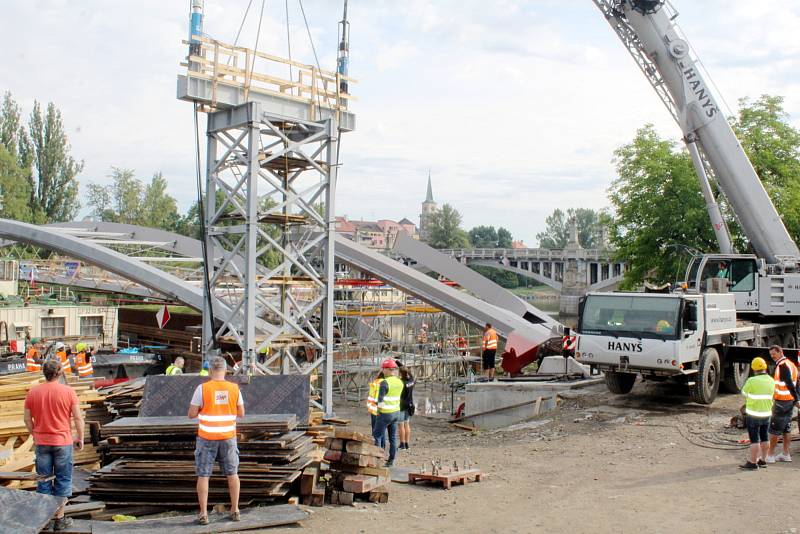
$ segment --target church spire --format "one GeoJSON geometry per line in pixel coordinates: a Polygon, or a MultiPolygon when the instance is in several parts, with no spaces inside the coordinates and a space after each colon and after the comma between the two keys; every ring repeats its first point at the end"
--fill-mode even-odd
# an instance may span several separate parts
{"type": "Polygon", "coordinates": [[[434,201],[432,191],[431,175],[430,170],[428,176],[427,190],[427,194],[425,202],[428,203],[433,203],[434,201]]]}

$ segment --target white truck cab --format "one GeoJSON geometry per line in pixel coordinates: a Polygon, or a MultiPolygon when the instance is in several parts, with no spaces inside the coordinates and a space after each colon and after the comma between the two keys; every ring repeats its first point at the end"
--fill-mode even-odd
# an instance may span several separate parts
{"type": "MultiPolygon", "coordinates": [[[[745,364],[724,361],[725,346],[729,344],[748,343],[762,344],[761,335],[770,333],[776,325],[761,325],[737,320],[737,295],[733,293],[681,293],[666,294],[646,293],[590,293],[582,303],[577,332],[576,358],[588,365],[605,373],[606,383],[612,392],[620,394],[629,393],[638,374],[649,380],[680,379],[688,382],[693,400],[706,404],[713,401],[722,382],[730,391],[738,391],[749,372],[745,364]]],[[[781,326],[790,329],[794,326],[790,323],[781,326]]]]}

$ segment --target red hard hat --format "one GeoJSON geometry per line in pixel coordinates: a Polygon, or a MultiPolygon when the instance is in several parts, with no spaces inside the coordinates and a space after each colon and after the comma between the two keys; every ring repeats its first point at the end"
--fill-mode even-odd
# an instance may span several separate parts
{"type": "Polygon", "coordinates": [[[397,364],[394,359],[390,358],[386,358],[382,363],[380,368],[384,369],[388,368],[393,369],[397,368],[397,364]]]}

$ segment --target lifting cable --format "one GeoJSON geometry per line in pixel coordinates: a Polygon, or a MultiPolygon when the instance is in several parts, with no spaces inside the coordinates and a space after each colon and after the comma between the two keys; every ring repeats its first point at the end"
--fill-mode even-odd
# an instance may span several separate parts
{"type": "Polygon", "coordinates": [[[205,288],[204,292],[206,297],[210,317],[209,319],[212,332],[211,336],[212,348],[217,350],[218,346],[216,332],[216,324],[211,293],[210,278],[210,265],[209,256],[207,248],[207,231],[205,219],[205,211],[203,202],[203,198],[200,162],[200,143],[198,113],[198,105],[195,101],[194,108],[195,156],[198,214],[202,236],[201,241],[203,264],[203,273],[205,288]]]}

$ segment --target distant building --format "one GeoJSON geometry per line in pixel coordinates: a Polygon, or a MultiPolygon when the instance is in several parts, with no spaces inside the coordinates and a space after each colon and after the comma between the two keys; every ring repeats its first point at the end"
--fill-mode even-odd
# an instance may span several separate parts
{"type": "Polygon", "coordinates": [[[427,193],[426,198],[422,205],[420,217],[419,234],[420,241],[428,242],[430,239],[430,231],[432,218],[437,209],[437,205],[433,198],[432,189],[431,177],[429,172],[427,187],[427,193]]]}
{"type": "Polygon", "coordinates": [[[514,249],[524,249],[528,248],[526,244],[521,240],[513,240],[511,248],[514,249]]]}
{"type": "Polygon", "coordinates": [[[412,222],[405,218],[398,222],[387,219],[382,219],[378,221],[367,221],[361,220],[357,221],[349,220],[344,216],[338,216],[336,220],[336,231],[341,235],[357,243],[373,249],[386,250],[392,248],[399,233],[404,231],[413,238],[418,239],[416,226],[412,222]]]}

